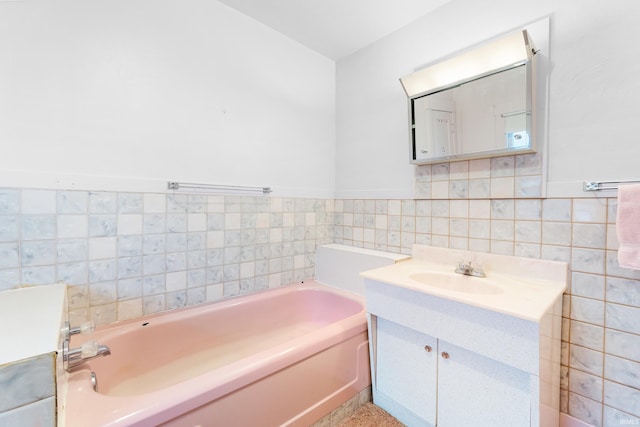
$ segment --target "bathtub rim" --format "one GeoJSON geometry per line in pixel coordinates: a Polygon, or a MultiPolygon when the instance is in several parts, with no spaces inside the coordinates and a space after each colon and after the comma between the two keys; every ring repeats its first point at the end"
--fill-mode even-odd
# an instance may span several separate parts
{"type": "Polygon", "coordinates": [[[305,359],[367,330],[365,299],[354,294],[327,286],[310,280],[225,299],[163,312],[112,324],[97,328],[96,332],[127,328],[145,321],[162,317],[180,318],[188,311],[202,312],[213,309],[234,306],[242,298],[260,299],[268,298],[270,294],[294,292],[301,290],[319,290],[335,294],[359,303],[361,308],[358,312],[336,322],[323,326],[314,332],[315,340],[309,343],[308,336],[298,337],[265,351],[259,352],[224,366],[212,370],[200,376],[180,382],[159,390],[132,396],[112,396],[94,392],[90,387],[90,365],[69,374],[66,381],[67,399],[60,415],[68,421],[68,402],[70,398],[78,399],[72,403],[73,407],[94,407],[98,405],[106,410],[90,418],[98,425],[109,426],[127,426],[139,423],[160,423],[168,420],[173,408],[180,405],[187,411],[192,410],[285,368],[293,362],[305,359]],[[138,401],[143,398],[154,403],[143,408],[136,408],[138,401]]]}

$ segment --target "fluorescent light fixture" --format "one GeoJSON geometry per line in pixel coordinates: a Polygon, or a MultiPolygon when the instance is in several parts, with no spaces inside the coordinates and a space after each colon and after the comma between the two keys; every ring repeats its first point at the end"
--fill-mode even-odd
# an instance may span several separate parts
{"type": "Polygon", "coordinates": [[[467,51],[461,53],[451,58],[427,67],[400,79],[402,85],[408,97],[412,98],[417,96],[435,92],[445,88],[454,86],[460,83],[493,74],[527,62],[531,59],[535,52],[535,48],[532,43],[526,30],[522,30],[494,40],[467,51]]]}

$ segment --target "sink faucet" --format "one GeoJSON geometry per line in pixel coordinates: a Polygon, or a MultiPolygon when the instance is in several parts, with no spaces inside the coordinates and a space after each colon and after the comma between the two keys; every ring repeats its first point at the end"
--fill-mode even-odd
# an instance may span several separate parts
{"type": "Polygon", "coordinates": [[[472,262],[465,263],[464,261],[459,261],[456,267],[455,272],[460,274],[477,277],[486,277],[481,265],[479,263],[475,266],[472,265],[472,262]]]}

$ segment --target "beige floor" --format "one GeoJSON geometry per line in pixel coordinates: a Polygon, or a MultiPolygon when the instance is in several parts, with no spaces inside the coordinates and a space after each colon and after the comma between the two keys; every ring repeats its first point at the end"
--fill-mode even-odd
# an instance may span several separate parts
{"type": "Polygon", "coordinates": [[[360,407],[352,414],[339,423],[337,427],[403,427],[404,425],[381,408],[371,403],[366,403],[360,407]]]}

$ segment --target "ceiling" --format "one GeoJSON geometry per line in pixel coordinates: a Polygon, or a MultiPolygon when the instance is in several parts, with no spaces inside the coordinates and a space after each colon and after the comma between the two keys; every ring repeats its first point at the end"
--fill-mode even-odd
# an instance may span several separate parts
{"type": "Polygon", "coordinates": [[[247,15],[329,58],[336,60],[348,55],[380,39],[441,6],[451,0],[218,0],[246,15],[247,15]]]}

